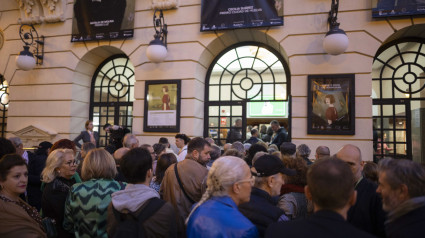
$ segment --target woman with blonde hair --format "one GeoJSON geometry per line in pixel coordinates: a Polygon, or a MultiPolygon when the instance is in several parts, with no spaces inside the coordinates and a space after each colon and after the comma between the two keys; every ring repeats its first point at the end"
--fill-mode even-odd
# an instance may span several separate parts
{"type": "Polygon", "coordinates": [[[74,237],[64,230],[62,226],[65,202],[71,186],[77,182],[73,177],[76,172],[77,166],[77,162],[74,157],[74,151],[71,149],[57,149],[50,153],[46,161],[46,165],[42,172],[42,180],[45,184],[42,196],[42,209],[44,217],[49,217],[55,219],[56,223],[56,228],[59,237],[74,237]]]}
{"type": "Polygon", "coordinates": [[[195,237],[258,237],[258,232],[256,227],[245,217],[238,211],[238,205],[249,201],[252,186],[254,181],[249,167],[244,160],[237,157],[229,156],[225,156],[216,160],[209,171],[207,178],[207,190],[203,195],[200,201],[192,210],[187,220],[187,234],[188,238],[195,237]]]}
{"type": "Polygon", "coordinates": [[[107,237],[106,227],[107,221],[107,208],[111,200],[111,194],[125,188],[125,184],[118,182],[113,179],[117,173],[115,161],[109,152],[101,148],[90,150],[84,160],[82,167],[82,177],[85,182],[76,184],[72,186],[69,195],[65,204],[64,229],[72,233],[77,237],[107,237]]]}

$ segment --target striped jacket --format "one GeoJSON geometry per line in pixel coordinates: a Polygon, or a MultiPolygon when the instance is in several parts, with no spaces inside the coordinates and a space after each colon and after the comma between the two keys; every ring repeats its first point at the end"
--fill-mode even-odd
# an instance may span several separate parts
{"type": "Polygon", "coordinates": [[[114,180],[106,179],[93,179],[85,182],[74,184],[71,189],[65,204],[65,211],[63,227],[69,232],[75,234],[75,237],[98,237],[107,238],[106,225],[107,227],[107,208],[111,201],[111,194],[117,191],[125,189],[125,184],[114,180]]]}

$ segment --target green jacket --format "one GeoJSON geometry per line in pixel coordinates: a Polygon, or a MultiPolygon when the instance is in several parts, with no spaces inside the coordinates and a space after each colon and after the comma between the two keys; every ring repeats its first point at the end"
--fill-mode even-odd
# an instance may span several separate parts
{"type": "Polygon", "coordinates": [[[108,236],[106,231],[107,221],[107,208],[111,201],[111,194],[117,191],[125,189],[126,184],[109,179],[93,179],[85,182],[74,184],[71,188],[66,202],[65,203],[65,210],[63,228],[69,232],[75,234],[75,237],[96,237],[107,238],[108,236]]]}

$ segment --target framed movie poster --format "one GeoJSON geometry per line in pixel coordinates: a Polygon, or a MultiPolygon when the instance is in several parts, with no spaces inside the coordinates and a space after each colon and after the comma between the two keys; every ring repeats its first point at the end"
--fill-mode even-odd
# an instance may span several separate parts
{"type": "Polygon", "coordinates": [[[425,0],[372,0],[372,16],[377,18],[382,17],[402,16],[417,15],[425,15],[425,0]]]}
{"type": "Polygon", "coordinates": [[[179,132],[180,128],[180,110],[181,88],[181,80],[156,80],[154,81],[146,81],[145,86],[144,122],[144,132],[179,132]]]}
{"type": "Polygon", "coordinates": [[[283,25],[283,0],[225,0],[202,0],[201,5],[201,31],[209,31],[231,29],[256,27],[277,26],[283,25]]]}
{"type": "Polygon", "coordinates": [[[345,74],[341,75],[308,75],[308,122],[307,129],[309,134],[343,135],[355,135],[355,99],[354,94],[355,90],[355,79],[354,74],[345,74]]]}
{"type": "Polygon", "coordinates": [[[71,42],[120,39],[129,38],[133,37],[134,31],[135,0],[74,0],[74,11],[71,42]]]}

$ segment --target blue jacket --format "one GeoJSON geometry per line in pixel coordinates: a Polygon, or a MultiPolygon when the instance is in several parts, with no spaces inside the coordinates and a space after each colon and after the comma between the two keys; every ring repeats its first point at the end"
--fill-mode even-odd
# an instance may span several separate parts
{"type": "Polygon", "coordinates": [[[245,217],[239,212],[237,206],[231,198],[227,196],[221,197],[212,197],[201,205],[194,211],[189,220],[187,226],[187,237],[190,238],[200,237],[207,238],[215,238],[220,237],[227,238],[236,237],[234,238],[258,237],[258,232],[256,227],[245,217]]]}

